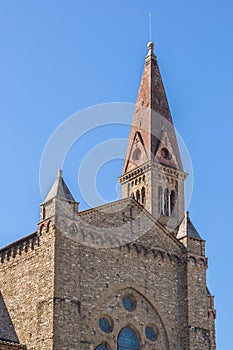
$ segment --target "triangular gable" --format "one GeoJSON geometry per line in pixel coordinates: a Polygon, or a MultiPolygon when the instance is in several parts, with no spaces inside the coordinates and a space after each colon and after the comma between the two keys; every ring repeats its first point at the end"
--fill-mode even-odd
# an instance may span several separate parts
{"type": "Polygon", "coordinates": [[[175,152],[173,148],[168,134],[166,130],[165,132],[164,132],[155,152],[155,160],[161,163],[174,168],[179,168],[179,165],[176,157],[175,152]]]}
{"type": "Polygon", "coordinates": [[[138,131],[137,131],[134,136],[131,146],[128,159],[126,161],[124,172],[127,172],[148,161],[148,156],[143,139],[141,133],[138,131]]]}

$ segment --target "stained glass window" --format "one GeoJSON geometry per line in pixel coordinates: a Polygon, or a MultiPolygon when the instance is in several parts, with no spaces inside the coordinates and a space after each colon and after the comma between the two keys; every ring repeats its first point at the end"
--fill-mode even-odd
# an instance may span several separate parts
{"type": "Polygon", "coordinates": [[[135,332],[132,328],[128,327],[124,327],[120,332],[118,338],[118,350],[139,350],[139,343],[138,338],[135,332]]]}
{"type": "Polygon", "coordinates": [[[109,320],[105,317],[103,317],[99,319],[99,326],[102,331],[106,333],[108,333],[112,331],[112,327],[109,320]]]}
{"type": "Polygon", "coordinates": [[[108,350],[108,349],[105,345],[101,344],[102,345],[97,346],[95,350],[108,350]]]}
{"type": "Polygon", "coordinates": [[[145,331],[146,336],[149,340],[153,341],[157,339],[158,335],[158,330],[156,326],[154,325],[152,326],[146,326],[145,331]]]}
{"type": "Polygon", "coordinates": [[[128,311],[134,311],[136,307],[136,302],[133,297],[129,296],[125,296],[122,301],[124,308],[128,311]]]}

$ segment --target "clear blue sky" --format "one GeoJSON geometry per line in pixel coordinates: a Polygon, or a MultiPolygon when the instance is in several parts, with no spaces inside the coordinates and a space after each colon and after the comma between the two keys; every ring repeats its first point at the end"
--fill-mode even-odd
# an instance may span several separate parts
{"type": "MultiPolygon", "coordinates": [[[[146,44],[149,40],[148,13],[152,11],[152,32],[163,78],[176,127],[188,146],[194,169],[194,192],[189,210],[193,222],[202,236],[207,240],[207,254],[209,258],[208,280],[210,289],[216,296],[218,350],[232,350],[232,259],[233,232],[231,220],[232,214],[233,192],[231,182],[233,168],[232,161],[232,143],[233,119],[232,115],[233,45],[232,35],[233,31],[233,4],[231,0],[194,1],[180,0],[174,1],[140,0],[114,1],[43,0],[25,1],[1,0],[0,5],[0,69],[1,167],[1,246],[36,230],[39,214],[40,195],[39,184],[39,169],[41,156],[45,145],[52,132],[61,122],[74,113],[92,105],[110,102],[135,102],[146,51],[146,44]]],[[[76,178],[79,147],[73,147],[66,160],[64,178],[83,209],[85,205],[79,197],[76,178]],[[76,172],[70,171],[73,163],[76,172]]],[[[113,179],[121,173],[120,162],[116,161],[112,170],[107,166],[102,172],[106,175],[109,171],[113,179]]],[[[114,200],[116,180],[110,180],[107,193],[102,194],[109,200],[114,200]]]]}

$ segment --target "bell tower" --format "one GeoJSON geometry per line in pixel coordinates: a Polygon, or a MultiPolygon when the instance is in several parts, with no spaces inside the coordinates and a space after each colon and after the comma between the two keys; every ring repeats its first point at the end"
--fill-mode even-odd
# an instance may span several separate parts
{"type": "Polygon", "coordinates": [[[168,226],[177,227],[180,223],[184,216],[184,181],[188,175],[184,172],[177,140],[173,123],[156,56],[154,53],[154,43],[148,42],[148,53],[146,57],[135,109],[132,122],[122,174],[119,180],[122,185],[122,194],[123,198],[131,196],[144,207],[157,219],[168,226]]]}

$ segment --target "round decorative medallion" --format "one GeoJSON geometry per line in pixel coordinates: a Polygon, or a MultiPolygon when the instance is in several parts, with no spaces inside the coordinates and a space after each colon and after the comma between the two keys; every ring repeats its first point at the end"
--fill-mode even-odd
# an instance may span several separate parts
{"type": "Polygon", "coordinates": [[[134,161],[139,161],[141,157],[141,152],[139,148],[136,148],[134,152],[133,151],[133,156],[132,157],[134,161]]]}
{"type": "Polygon", "coordinates": [[[171,157],[169,152],[167,148],[163,148],[161,151],[161,153],[164,159],[169,160],[171,157]]]}

